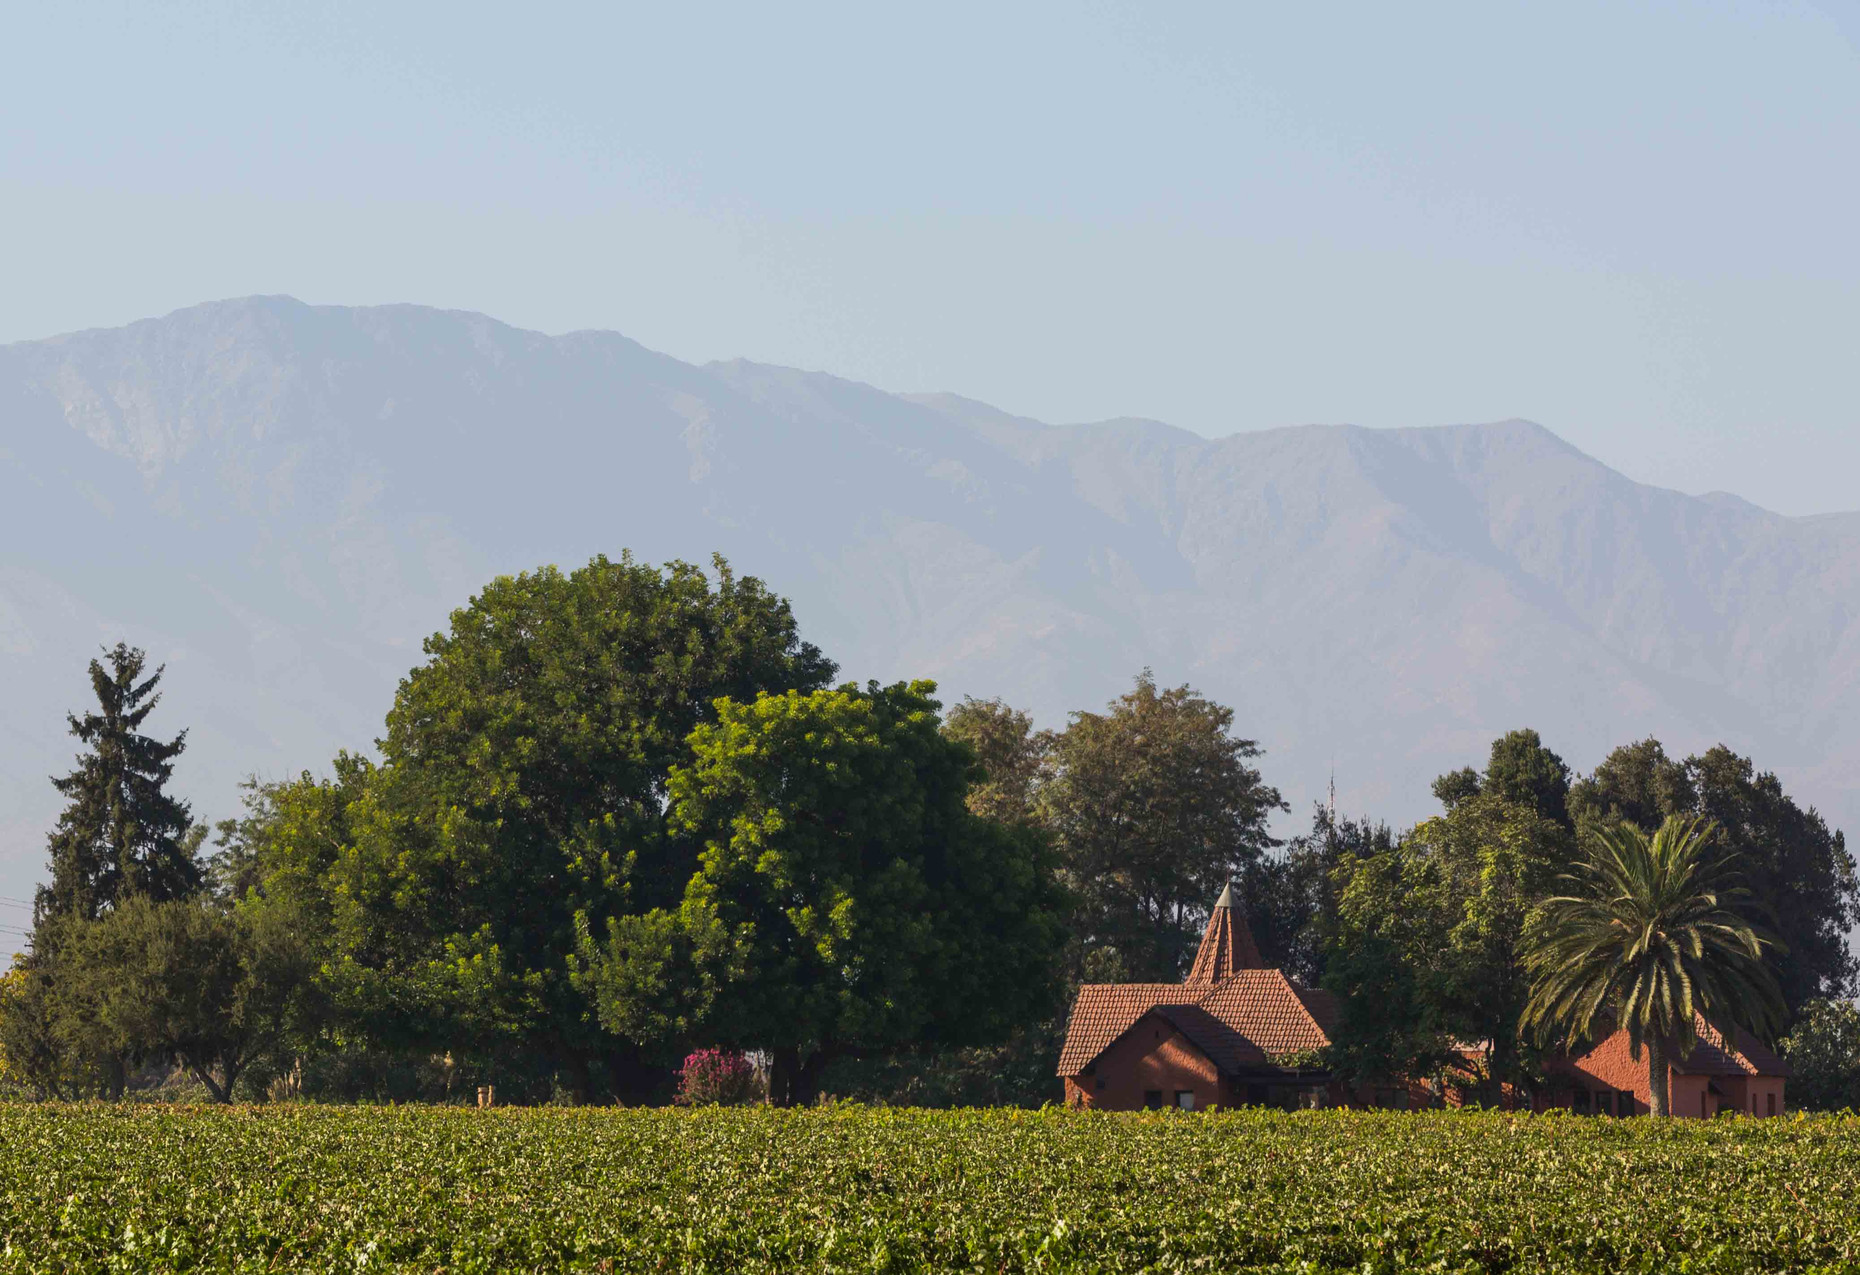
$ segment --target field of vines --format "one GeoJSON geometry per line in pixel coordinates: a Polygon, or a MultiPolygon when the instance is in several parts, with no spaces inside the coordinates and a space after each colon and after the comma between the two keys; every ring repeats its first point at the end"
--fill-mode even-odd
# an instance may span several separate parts
{"type": "Polygon", "coordinates": [[[803,1111],[264,1107],[240,1109],[0,1105],[0,1271],[975,1271],[1624,1271],[1763,1272],[1860,1270],[1860,1118],[1838,1117],[1673,1122],[1443,1113],[1255,1112],[1107,1116],[1050,1111],[927,1112],[846,1107],[803,1111]]]}

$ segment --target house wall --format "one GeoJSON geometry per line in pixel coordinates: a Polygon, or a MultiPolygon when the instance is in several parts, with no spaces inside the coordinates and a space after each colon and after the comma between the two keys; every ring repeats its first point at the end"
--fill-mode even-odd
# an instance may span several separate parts
{"type": "MultiPolygon", "coordinates": [[[[1742,1079],[1736,1099],[1735,1108],[1745,1114],[1760,1118],[1768,1118],[1772,1113],[1770,1109],[1773,1100],[1774,1114],[1778,1116],[1785,1114],[1784,1078],[1771,1076],[1750,1076],[1742,1079]]],[[[1724,1088],[1724,1081],[1719,1079],[1719,1087],[1724,1088]]]]}
{"type": "MultiPolygon", "coordinates": [[[[1567,1082],[1571,1087],[1597,1091],[1628,1092],[1633,1093],[1634,1115],[1650,1112],[1650,1088],[1648,1078],[1648,1058],[1644,1049],[1639,1060],[1633,1059],[1627,1032],[1616,1032],[1598,1042],[1583,1054],[1546,1061],[1546,1072],[1567,1082]]],[[[1565,1092],[1552,1097],[1547,1105],[1571,1106],[1571,1096],[1565,1092]]],[[[1695,1096],[1691,1113],[1696,1114],[1695,1096]]],[[[1675,1103],[1674,1110],[1686,1115],[1675,1103]]]]}
{"type": "Polygon", "coordinates": [[[1222,1095],[1220,1078],[1214,1064],[1174,1028],[1157,1016],[1147,1016],[1095,1060],[1091,1074],[1066,1078],[1066,1102],[1073,1106],[1119,1111],[1144,1109],[1147,1091],[1160,1093],[1163,1106],[1175,1105],[1177,1091],[1193,1091],[1197,1110],[1231,1101],[1222,1095]]]}
{"type": "MultiPolygon", "coordinates": [[[[1711,1078],[1703,1076],[1675,1075],[1669,1079],[1669,1111],[1673,1116],[1694,1118],[1715,1116],[1718,1108],[1717,1100],[1709,1093],[1711,1078]]],[[[1643,1080],[1642,1089],[1646,1086],[1643,1080]]]]}
{"type": "MultiPolygon", "coordinates": [[[[1761,1117],[1769,1116],[1769,1096],[1774,1095],[1777,1115],[1784,1114],[1784,1078],[1775,1076],[1750,1076],[1739,1074],[1712,1077],[1669,1073],[1669,1111],[1679,1117],[1715,1116],[1721,1109],[1735,1110],[1761,1117]],[[1714,1084],[1723,1096],[1709,1092],[1714,1084]],[[1753,1094],[1755,1098],[1755,1112],[1750,1108],[1753,1094]]],[[[1627,1033],[1621,1030],[1601,1040],[1585,1053],[1547,1061],[1546,1071],[1590,1092],[1607,1090],[1632,1092],[1635,1114],[1647,1114],[1651,1111],[1647,1056],[1644,1050],[1638,1060],[1633,1058],[1627,1033]]],[[[1570,1107],[1571,1096],[1564,1092],[1539,1105],[1570,1107]]]]}

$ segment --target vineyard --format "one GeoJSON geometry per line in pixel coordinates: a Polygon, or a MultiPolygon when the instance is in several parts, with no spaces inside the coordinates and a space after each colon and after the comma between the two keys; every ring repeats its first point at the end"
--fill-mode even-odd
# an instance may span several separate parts
{"type": "Polygon", "coordinates": [[[1347,1112],[1102,1115],[1005,1111],[942,1113],[873,1109],[660,1111],[274,1107],[209,1111],[151,1106],[0,1106],[0,1271],[1039,1271],[1831,1271],[1860,1270],[1860,1118],[1826,1117],[1706,1122],[1347,1112]]]}

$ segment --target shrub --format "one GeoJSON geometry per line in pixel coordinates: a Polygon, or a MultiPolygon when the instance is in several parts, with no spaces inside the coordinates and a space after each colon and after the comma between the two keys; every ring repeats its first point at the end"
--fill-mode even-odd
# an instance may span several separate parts
{"type": "Polygon", "coordinates": [[[679,1105],[696,1106],[716,1105],[727,1106],[744,1105],[761,1100],[764,1095],[762,1078],[750,1060],[741,1052],[718,1049],[705,1049],[688,1054],[679,1073],[679,1083],[675,1099],[679,1105]]]}

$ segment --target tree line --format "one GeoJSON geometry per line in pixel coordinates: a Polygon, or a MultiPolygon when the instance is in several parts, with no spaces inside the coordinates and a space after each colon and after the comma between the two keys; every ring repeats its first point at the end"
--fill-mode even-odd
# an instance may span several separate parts
{"type": "Polygon", "coordinates": [[[243,813],[209,827],[166,790],[186,738],[147,733],[161,674],[125,645],[90,665],[96,708],[69,723],[85,751],[68,777],[28,951],[0,982],[0,1054],[8,1078],[46,1096],[115,1095],[176,1063],[216,1098],[455,1099],[488,1082],[517,1101],[653,1101],[669,1094],[676,1061],[695,1046],[764,1052],[774,1100],[805,1103],[824,1091],[895,1102],[1040,1102],[1054,1095],[1052,1065],[1077,983],[1179,980],[1221,886],[1234,882],[1267,962],[1338,992],[1346,1009],[1331,1063],[1355,1078],[1427,1074],[1463,1039],[1493,1040],[1490,1081],[1530,1085],[1542,1059],[1526,1021],[1529,924],[1600,832],[1696,814],[1751,893],[1739,906],[1775,930],[1775,976],[1791,1017],[1827,1022],[1856,980],[1844,935],[1859,916],[1854,867],[1840,834],[1728,749],[1673,761],[1654,740],[1625,746],[1580,778],[1530,730],[1496,740],[1485,768],[1444,775],[1434,786],[1443,813],[1403,832],[1317,808],[1309,831],[1280,844],[1269,827],[1287,808],[1225,706],[1142,673],[1125,696],[1050,731],[1002,701],[965,700],[944,714],[929,681],[852,685],[800,631],[787,602],[725,564],[649,566],[628,557],[497,579],[454,614],[398,688],[374,757],[343,752],[324,774],[248,784],[243,813]]]}

